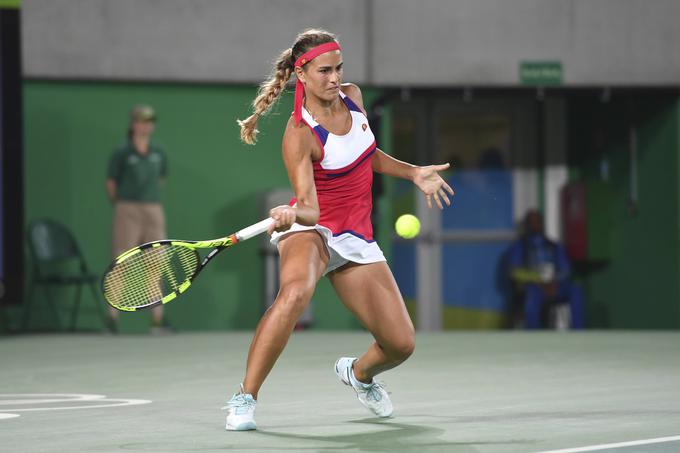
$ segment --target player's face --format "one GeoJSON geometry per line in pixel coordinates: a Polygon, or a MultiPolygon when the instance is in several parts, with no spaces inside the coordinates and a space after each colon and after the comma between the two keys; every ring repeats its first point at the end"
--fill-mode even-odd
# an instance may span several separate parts
{"type": "Polygon", "coordinates": [[[304,76],[305,88],[306,93],[314,95],[322,100],[331,101],[338,97],[342,81],[343,71],[343,61],[341,52],[337,50],[321,54],[305,66],[304,76]]]}
{"type": "Polygon", "coordinates": [[[153,133],[155,125],[154,121],[135,121],[133,124],[133,133],[137,136],[149,136],[153,133]]]}

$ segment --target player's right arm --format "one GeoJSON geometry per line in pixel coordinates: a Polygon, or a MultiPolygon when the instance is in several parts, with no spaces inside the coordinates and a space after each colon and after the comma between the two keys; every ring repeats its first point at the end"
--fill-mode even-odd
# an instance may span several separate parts
{"type": "Polygon", "coordinates": [[[106,188],[107,194],[109,199],[112,203],[116,201],[117,189],[117,185],[116,181],[112,178],[107,178],[106,181],[106,188]]]}
{"type": "Polygon", "coordinates": [[[284,231],[290,228],[296,222],[302,225],[311,226],[315,225],[318,221],[320,213],[314,180],[312,163],[314,155],[319,153],[318,146],[309,128],[302,124],[296,125],[291,117],[288,122],[282,143],[282,155],[289,179],[296,198],[296,204],[295,208],[285,205],[274,208],[270,211],[270,215],[275,221],[269,231],[284,231]]]}
{"type": "Polygon", "coordinates": [[[117,196],[117,182],[121,172],[121,160],[119,151],[114,151],[109,161],[107,172],[106,185],[106,189],[107,195],[109,199],[112,203],[115,203],[117,196]]]}

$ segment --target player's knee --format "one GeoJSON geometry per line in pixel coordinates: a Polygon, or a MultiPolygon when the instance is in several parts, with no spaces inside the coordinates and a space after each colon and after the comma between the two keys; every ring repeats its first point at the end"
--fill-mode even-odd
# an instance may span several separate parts
{"type": "Polygon", "coordinates": [[[413,353],[415,349],[415,335],[406,335],[398,340],[391,343],[388,348],[388,353],[393,360],[400,361],[404,361],[410,357],[413,353]]]}
{"type": "Polygon", "coordinates": [[[288,314],[297,315],[303,312],[311,298],[311,292],[305,285],[295,283],[286,285],[281,288],[276,300],[275,305],[278,309],[288,314]]]}

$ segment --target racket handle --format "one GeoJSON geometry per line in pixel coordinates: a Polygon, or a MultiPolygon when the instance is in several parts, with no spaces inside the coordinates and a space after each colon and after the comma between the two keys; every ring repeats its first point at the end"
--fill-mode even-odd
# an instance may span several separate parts
{"type": "Polygon", "coordinates": [[[268,218],[257,223],[243,229],[235,233],[237,240],[240,241],[246,240],[267,231],[274,221],[272,218],[268,218]]]}

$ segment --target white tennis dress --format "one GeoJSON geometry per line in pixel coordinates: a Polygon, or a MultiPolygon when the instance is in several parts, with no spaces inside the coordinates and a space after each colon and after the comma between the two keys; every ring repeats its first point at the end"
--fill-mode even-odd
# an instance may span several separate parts
{"type": "MultiPolygon", "coordinates": [[[[340,91],[341,99],[349,109],[352,119],[352,126],[348,133],[341,136],[330,133],[315,121],[306,109],[302,108],[302,121],[312,129],[322,148],[322,159],[313,163],[314,177],[320,211],[319,222],[313,226],[306,226],[295,223],[288,231],[272,234],[271,242],[277,245],[280,240],[287,235],[298,231],[315,230],[324,238],[330,257],[325,274],[349,262],[364,264],[385,261],[383,253],[373,238],[371,219],[373,174],[371,163],[371,157],[377,148],[375,138],[369,126],[367,118],[350,98],[340,91]]],[[[291,205],[296,202],[293,198],[291,205]]]]}

